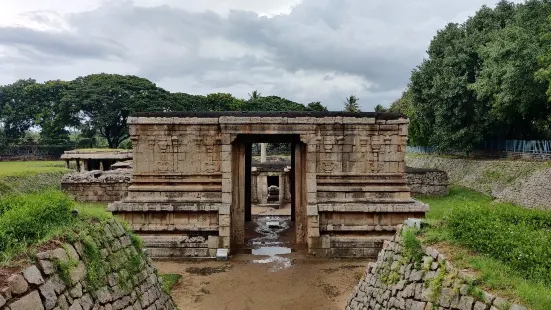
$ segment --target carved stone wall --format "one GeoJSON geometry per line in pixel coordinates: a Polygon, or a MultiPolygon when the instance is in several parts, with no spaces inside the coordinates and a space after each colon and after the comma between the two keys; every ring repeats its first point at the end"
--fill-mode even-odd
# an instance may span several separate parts
{"type": "Polygon", "coordinates": [[[333,112],[317,113],[241,113],[221,112],[204,114],[182,113],[166,113],[140,114],[129,119],[134,159],[133,178],[128,190],[128,197],[110,205],[109,209],[129,222],[134,230],[144,236],[153,256],[213,256],[217,247],[231,249],[244,242],[244,171],[246,147],[241,138],[254,135],[286,137],[299,137],[295,144],[294,186],[297,243],[308,243],[309,252],[319,256],[352,257],[376,256],[384,240],[392,237],[398,224],[410,217],[423,217],[428,207],[412,199],[404,175],[405,166],[404,161],[408,120],[400,114],[350,113],[333,112]]]}
{"type": "Polygon", "coordinates": [[[443,196],[447,195],[449,191],[448,188],[449,182],[447,173],[445,171],[434,169],[427,169],[406,167],[406,174],[407,182],[410,188],[412,195],[435,196],[443,196]]]}
{"type": "Polygon", "coordinates": [[[126,197],[128,188],[131,178],[131,169],[116,169],[118,170],[102,171],[77,172],[63,176],[61,182],[61,189],[71,195],[76,201],[91,202],[114,202],[122,199],[126,197]]]}

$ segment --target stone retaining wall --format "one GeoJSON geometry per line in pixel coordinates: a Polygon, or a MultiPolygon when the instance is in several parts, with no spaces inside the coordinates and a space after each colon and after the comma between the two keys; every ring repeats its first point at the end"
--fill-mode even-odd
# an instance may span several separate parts
{"type": "Polygon", "coordinates": [[[467,187],[495,198],[499,200],[513,203],[528,208],[551,209],[551,181],[551,165],[544,162],[536,162],[505,160],[481,160],[461,158],[452,158],[427,155],[406,155],[406,163],[409,167],[439,169],[447,172],[451,183],[467,187]]]}
{"type": "Polygon", "coordinates": [[[454,269],[444,256],[434,249],[430,248],[423,249],[422,257],[417,265],[412,258],[407,259],[402,236],[403,229],[401,225],[391,241],[386,241],[376,263],[370,263],[362,278],[354,290],[346,306],[346,310],[379,309],[424,310],[440,309],[469,310],[521,310],[527,308],[517,305],[513,305],[501,298],[480,290],[468,284],[468,276],[461,272],[454,269]]]}
{"type": "Polygon", "coordinates": [[[128,187],[131,180],[131,169],[118,169],[110,171],[101,171],[97,170],[83,173],[74,173],[66,175],[62,178],[61,185],[62,190],[73,196],[75,200],[86,202],[112,202],[120,200],[127,196],[128,187]]]}
{"type": "Polygon", "coordinates": [[[161,284],[151,260],[134,247],[130,236],[118,221],[112,220],[104,225],[105,239],[109,245],[100,250],[103,258],[111,268],[105,284],[96,289],[92,288],[87,279],[89,264],[85,263],[86,259],[85,248],[82,243],[66,244],[52,250],[37,253],[37,263],[9,276],[0,286],[0,310],[74,310],[163,309],[171,310],[176,308],[170,296],[163,292],[161,284]],[[141,271],[127,277],[127,281],[123,283],[124,275],[128,271],[124,267],[129,261],[138,258],[141,271]],[[71,266],[61,270],[61,265],[71,266]]]}
{"type": "Polygon", "coordinates": [[[406,177],[409,188],[410,187],[412,195],[437,196],[443,196],[448,194],[448,184],[449,186],[448,176],[445,171],[434,169],[425,169],[406,167],[406,177]]]}

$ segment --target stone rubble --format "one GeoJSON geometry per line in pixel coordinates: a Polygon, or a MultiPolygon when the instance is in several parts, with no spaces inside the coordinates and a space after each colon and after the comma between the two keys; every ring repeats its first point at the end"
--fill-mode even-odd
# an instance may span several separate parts
{"type": "Polygon", "coordinates": [[[468,276],[454,269],[444,256],[434,249],[429,247],[425,249],[420,263],[416,266],[412,259],[406,259],[402,237],[403,226],[399,226],[397,232],[391,240],[386,242],[378,256],[378,261],[369,264],[366,271],[351,295],[346,306],[346,310],[384,309],[397,310],[430,310],[434,309],[449,310],[526,310],[526,308],[516,304],[512,305],[503,299],[468,285],[468,276]]]}
{"type": "MultiPolygon", "coordinates": [[[[163,291],[162,285],[150,258],[144,254],[140,256],[144,267],[140,273],[132,275],[132,282],[130,287],[123,289],[117,280],[127,270],[119,269],[114,273],[110,274],[108,283],[96,290],[91,288],[86,281],[86,267],[83,260],[82,245],[78,244],[66,244],[62,247],[38,253],[37,257],[38,263],[30,266],[21,272],[11,275],[4,284],[0,285],[0,310],[116,310],[123,309],[127,310],[138,309],[174,310],[176,308],[170,296],[163,291]],[[55,267],[57,261],[74,263],[74,267],[69,269],[70,284],[64,281],[55,267]]],[[[111,232],[107,235],[109,246],[101,251],[106,254],[105,260],[110,262],[112,266],[121,266],[122,262],[115,262],[118,258],[129,259],[129,253],[136,253],[136,249],[133,245],[128,234],[116,220],[109,220],[105,226],[105,231],[111,232]]]]}

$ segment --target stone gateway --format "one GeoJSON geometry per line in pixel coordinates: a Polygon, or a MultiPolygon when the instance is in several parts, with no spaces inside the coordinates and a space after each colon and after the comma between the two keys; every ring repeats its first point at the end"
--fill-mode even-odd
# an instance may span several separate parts
{"type": "Polygon", "coordinates": [[[134,159],[132,178],[127,197],[110,205],[109,210],[127,221],[135,231],[142,236],[153,257],[214,257],[217,248],[227,248],[232,254],[245,244],[245,222],[251,220],[251,151],[253,143],[290,143],[292,147],[291,166],[289,179],[292,219],[295,223],[296,243],[306,245],[310,254],[327,257],[376,257],[384,241],[393,236],[399,224],[411,217],[423,217],[429,207],[412,199],[405,178],[405,153],[409,120],[401,114],[381,113],[313,112],[219,112],[205,113],[169,112],[165,113],[139,113],[129,119],[134,159]]]}

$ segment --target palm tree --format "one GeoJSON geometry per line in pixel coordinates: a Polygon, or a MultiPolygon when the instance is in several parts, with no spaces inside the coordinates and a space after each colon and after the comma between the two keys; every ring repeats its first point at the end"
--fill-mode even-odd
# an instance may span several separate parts
{"type": "Polygon", "coordinates": [[[344,103],[345,107],[344,106],[344,111],[349,112],[361,112],[358,102],[359,100],[360,99],[353,95],[349,96],[351,97],[347,97],[344,103]]]}
{"type": "Polygon", "coordinates": [[[251,91],[253,92],[248,94],[249,96],[249,100],[255,100],[260,98],[261,97],[261,93],[256,90],[253,90],[255,91],[251,91]]]}

